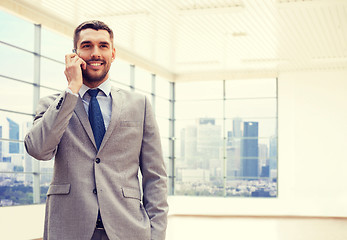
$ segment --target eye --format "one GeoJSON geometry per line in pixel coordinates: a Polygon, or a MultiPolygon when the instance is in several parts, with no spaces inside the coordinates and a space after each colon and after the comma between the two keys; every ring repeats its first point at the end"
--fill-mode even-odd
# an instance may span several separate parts
{"type": "Polygon", "coordinates": [[[108,45],[104,44],[100,45],[101,48],[108,48],[108,45]]]}
{"type": "Polygon", "coordinates": [[[80,47],[85,49],[86,48],[90,48],[90,44],[85,44],[80,47]]]}

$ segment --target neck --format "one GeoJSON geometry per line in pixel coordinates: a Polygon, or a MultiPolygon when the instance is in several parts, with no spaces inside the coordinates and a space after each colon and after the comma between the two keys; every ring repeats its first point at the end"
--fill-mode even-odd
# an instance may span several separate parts
{"type": "Polygon", "coordinates": [[[84,80],[83,81],[83,85],[84,83],[87,87],[92,88],[96,88],[107,80],[108,78],[103,79],[105,80],[95,82],[91,82],[84,80]]]}

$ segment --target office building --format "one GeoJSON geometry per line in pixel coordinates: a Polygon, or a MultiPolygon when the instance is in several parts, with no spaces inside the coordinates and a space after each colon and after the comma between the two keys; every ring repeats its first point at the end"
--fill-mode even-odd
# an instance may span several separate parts
{"type": "MultiPolygon", "coordinates": [[[[19,140],[19,124],[9,118],[7,118],[8,123],[9,127],[9,139],[14,140],[19,140]]],[[[19,153],[19,143],[17,142],[10,142],[9,145],[9,153],[13,154],[14,153],[19,153]]]]}
{"type": "Polygon", "coordinates": [[[259,172],[258,167],[259,163],[258,148],[258,122],[244,122],[244,127],[242,145],[242,176],[246,178],[255,178],[259,176],[259,172]]]}

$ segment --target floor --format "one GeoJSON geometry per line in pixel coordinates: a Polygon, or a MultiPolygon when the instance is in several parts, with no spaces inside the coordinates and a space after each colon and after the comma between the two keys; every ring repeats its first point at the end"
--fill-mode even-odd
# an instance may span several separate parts
{"type": "Polygon", "coordinates": [[[181,216],[170,216],[169,221],[166,240],[191,240],[195,239],[202,240],[312,240],[347,240],[347,218],[323,218],[289,217],[213,217],[181,216]]]}

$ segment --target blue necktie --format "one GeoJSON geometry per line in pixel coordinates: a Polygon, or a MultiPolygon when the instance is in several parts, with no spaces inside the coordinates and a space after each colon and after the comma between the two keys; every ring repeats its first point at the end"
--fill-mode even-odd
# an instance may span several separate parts
{"type": "Polygon", "coordinates": [[[89,88],[88,93],[91,97],[89,104],[88,115],[89,113],[89,119],[92,129],[94,136],[95,141],[98,151],[105,133],[105,127],[103,118],[99,104],[96,98],[97,94],[98,96],[99,89],[90,89],[89,88]]]}

